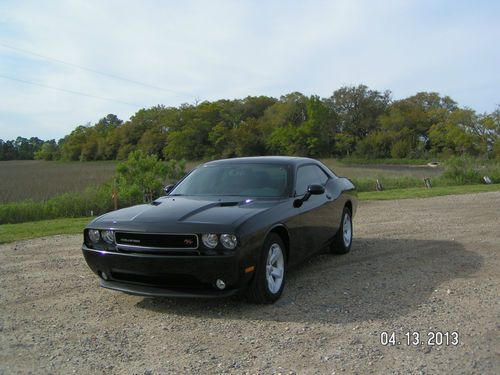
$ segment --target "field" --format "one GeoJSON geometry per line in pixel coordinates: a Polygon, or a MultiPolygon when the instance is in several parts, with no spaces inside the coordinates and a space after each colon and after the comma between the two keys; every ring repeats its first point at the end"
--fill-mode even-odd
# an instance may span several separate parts
{"type": "Polygon", "coordinates": [[[68,192],[80,192],[89,186],[97,185],[110,180],[114,173],[116,162],[57,162],[21,160],[17,161],[0,161],[0,204],[19,201],[29,199],[36,201],[42,201],[60,194],[68,192]]]}
{"type": "MultiPolygon", "coordinates": [[[[58,162],[36,161],[1,161],[0,166],[0,204],[25,200],[43,201],[66,192],[82,192],[89,186],[98,185],[111,179],[115,171],[116,162],[58,162]]],[[[366,165],[346,166],[333,159],[323,159],[324,163],[339,175],[351,178],[369,178],[373,179],[385,177],[421,178],[428,177],[434,177],[440,174],[441,170],[425,166],[403,165],[366,165]]],[[[201,163],[196,161],[186,163],[186,169],[189,170],[201,163]]]]}
{"type": "Polygon", "coordinates": [[[351,253],[342,256],[322,255],[289,272],[284,294],[276,304],[264,306],[250,304],[239,298],[219,300],[155,299],[132,296],[99,288],[97,276],[89,270],[79,249],[82,241],[81,235],[62,235],[0,245],[0,374],[56,373],[111,374],[383,374],[498,374],[500,369],[498,358],[499,339],[498,330],[500,279],[499,268],[500,218],[496,208],[500,206],[500,192],[392,201],[362,201],[354,220],[355,236],[351,253]],[[432,345],[428,340],[430,332],[458,332],[458,345],[432,345]],[[406,345],[405,332],[420,332],[422,345],[406,345]],[[400,345],[381,345],[382,332],[395,333],[400,345]]]}
{"type": "Polygon", "coordinates": [[[394,177],[408,177],[423,178],[428,177],[430,178],[439,176],[442,172],[442,168],[435,168],[424,165],[385,164],[366,164],[346,165],[334,159],[322,159],[320,160],[339,176],[347,177],[352,179],[359,178],[371,178],[394,177]]]}

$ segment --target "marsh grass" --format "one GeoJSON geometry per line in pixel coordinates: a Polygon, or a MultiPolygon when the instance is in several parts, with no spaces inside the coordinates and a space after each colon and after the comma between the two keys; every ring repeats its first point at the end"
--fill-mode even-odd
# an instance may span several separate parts
{"type": "Polygon", "coordinates": [[[13,202],[0,205],[0,224],[25,222],[61,218],[68,218],[98,215],[111,211],[113,209],[112,190],[111,185],[105,184],[99,187],[89,187],[80,193],[65,193],[42,202],[27,200],[19,202],[13,202]]]}
{"type": "Polygon", "coordinates": [[[17,160],[13,161],[0,161],[0,204],[28,200],[37,202],[44,201],[62,194],[72,192],[82,192],[90,186],[98,186],[111,180],[115,172],[116,162],[63,162],[34,160],[17,160]]]}

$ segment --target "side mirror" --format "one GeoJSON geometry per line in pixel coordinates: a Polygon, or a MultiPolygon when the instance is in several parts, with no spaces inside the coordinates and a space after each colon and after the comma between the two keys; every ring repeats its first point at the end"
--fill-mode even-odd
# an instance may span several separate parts
{"type": "Polygon", "coordinates": [[[321,185],[316,184],[312,184],[308,186],[307,192],[311,195],[320,195],[325,193],[325,188],[321,185]]]}
{"type": "Polygon", "coordinates": [[[172,189],[173,189],[175,185],[174,184],[170,184],[164,187],[164,192],[168,195],[172,189]]]}
{"type": "Polygon", "coordinates": [[[307,191],[303,197],[299,199],[295,199],[294,204],[293,202],[295,208],[301,207],[303,203],[309,199],[311,195],[320,195],[325,193],[325,188],[321,185],[316,184],[312,184],[308,186],[307,191]]]}

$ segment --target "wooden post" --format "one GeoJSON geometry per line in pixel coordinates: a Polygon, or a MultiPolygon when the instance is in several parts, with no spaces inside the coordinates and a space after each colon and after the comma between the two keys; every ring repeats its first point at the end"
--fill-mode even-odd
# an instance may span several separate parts
{"type": "Polygon", "coordinates": [[[432,183],[430,179],[431,178],[426,178],[422,179],[424,180],[424,185],[428,188],[432,188],[432,183]]]}

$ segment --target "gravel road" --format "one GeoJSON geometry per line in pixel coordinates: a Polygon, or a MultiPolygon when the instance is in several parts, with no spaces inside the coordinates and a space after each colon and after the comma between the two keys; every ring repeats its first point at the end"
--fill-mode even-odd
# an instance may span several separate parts
{"type": "Polygon", "coordinates": [[[272,306],[253,305],[236,298],[221,300],[145,299],[99,288],[97,279],[86,266],[80,250],[81,236],[57,236],[0,245],[0,374],[30,373],[93,374],[202,374],[217,373],[350,374],[354,373],[415,374],[500,374],[500,298],[500,192],[381,202],[361,202],[355,222],[355,238],[351,253],[344,256],[320,255],[290,273],[282,299],[272,306]],[[458,345],[431,345],[427,340],[431,332],[459,332],[458,345]],[[405,333],[418,331],[423,345],[407,346],[405,333]],[[386,331],[388,339],[394,331],[395,345],[381,345],[386,331]]]}

